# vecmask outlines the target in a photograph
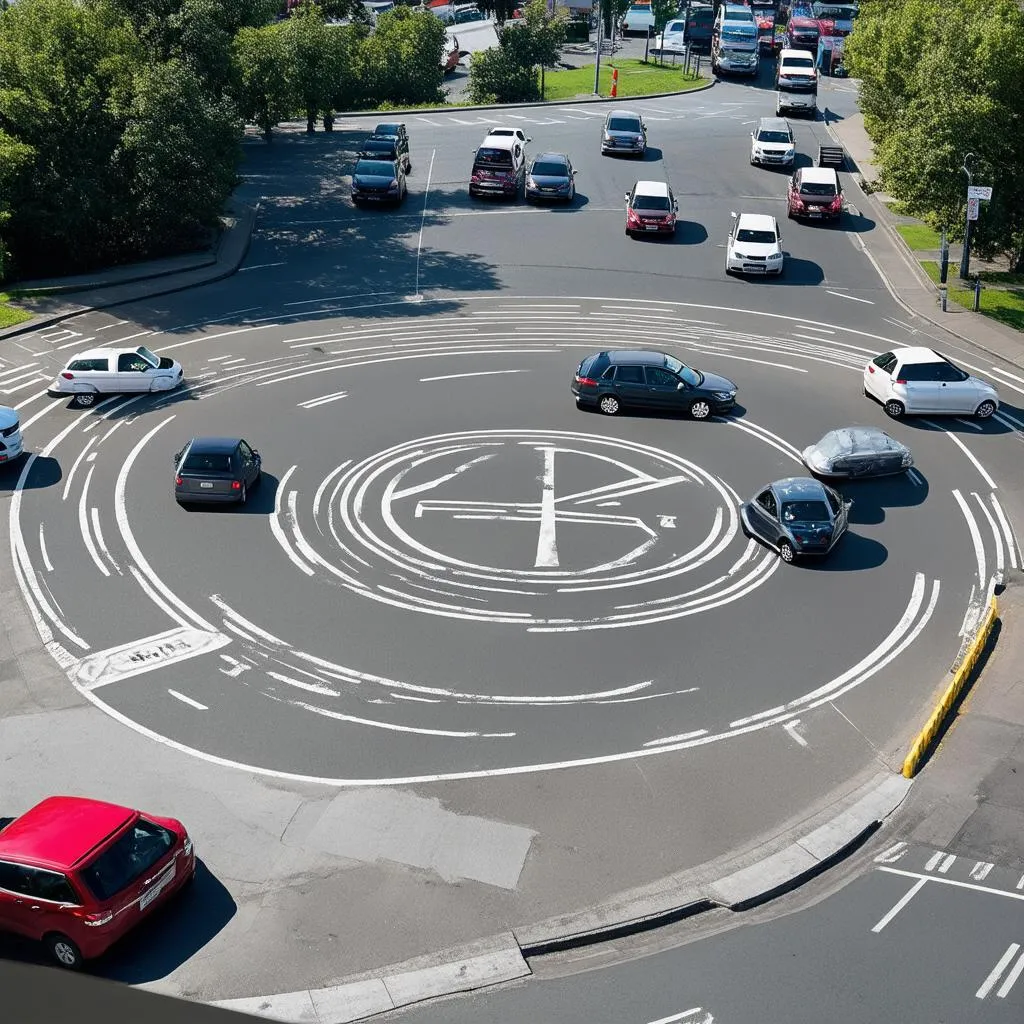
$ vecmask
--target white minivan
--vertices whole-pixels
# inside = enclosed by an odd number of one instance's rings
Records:
[[[85,351],[73,357],[52,383],[47,393],[52,397],[73,396],[75,403],[82,407],[92,406],[99,395],[135,392],[160,392],[172,390],[183,383],[183,369],[177,361],[167,357],[159,357],[144,346],[135,348],[108,348]]]
[[[20,419],[19,414],[15,409],[0,405],[0,465],[12,463],[23,455],[23,444],[20,426]]]

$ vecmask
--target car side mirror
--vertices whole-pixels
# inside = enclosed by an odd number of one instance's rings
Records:
[[[181,459],[183,453],[180,451],[173,455],[173,460],[176,465]]]
[[[629,194],[628,192],[624,194],[624,199],[628,204],[630,197],[630,192]]]
[[[677,385],[677,390],[685,390],[687,385],[683,382],[679,382]]]
[[[528,142],[526,143],[532,142],[532,137],[527,137],[525,141]]]

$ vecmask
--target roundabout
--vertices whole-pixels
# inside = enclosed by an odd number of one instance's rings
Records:
[[[960,438],[909,423],[891,427],[914,447],[917,469],[899,478],[845,483],[852,528],[825,562],[791,566],[741,531],[738,505],[772,478],[803,473],[799,451],[837,424],[883,420],[883,411],[860,395],[857,375],[877,346],[854,330],[793,343],[780,319],[670,303],[678,324],[625,300],[563,299],[559,310],[540,302],[465,300],[463,312],[352,326],[316,334],[318,357],[310,368],[306,326],[283,334],[283,356],[220,370],[215,338],[197,366],[191,342],[171,347],[186,362],[187,384],[176,394],[111,399],[84,413],[59,409],[46,418],[62,427],[24,474],[10,514],[26,596],[70,681],[92,702],[132,726],[210,760],[289,777],[356,785],[482,777],[659,756],[783,726],[863,685],[878,703],[923,701],[957,648],[956,634],[987,580],[956,498],[981,486],[975,460]],[[604,336],[619,348],[644,347],[656,326],[659,343],[691,365],[728,374],[740,385],[737,410],[702,422],[658,411],[608,417],[576,408],[567,388],[575,365]],[[170,502],[169,455],[192,435],[229,433],[240,422],[263,455],[264,481],[238,509],[184,510]],[[49,458],[72,466],[57,508],[30,484]],[[77,534],[95,563],[88,587],[56,553]],[[978,502],[992,525],[1006,517],[994,492]]]

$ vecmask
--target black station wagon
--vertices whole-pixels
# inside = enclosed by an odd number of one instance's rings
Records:
[[[703,420],[715,413],[725,413],[735,406],[737,385],[727,378],[691,368],[670,354],[653,351],[627,351],[599,352],[584,359],[576,369],[571,386],[577,405],[595,407],[607,415],[615,415],[625,407],[646,407],[688,413],[694,419]]]

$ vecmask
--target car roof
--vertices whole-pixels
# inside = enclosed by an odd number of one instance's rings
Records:
[[[778,59],[783,60],[787,58],[800,57],[804,57],[813,60],[813,55],[807,50],[792,48],[781,48]]]
[[[825,489],[821,482],[811,477],[791,477],[778,480],[769,485],[776,495],[782,500],[825,500]]]
[[[206,454],[227,453],[233,452],[240,442],[241,438],[211,436],[194,438],[190,444],[190,453],[202,453]]]
[[[905,447],[884,431],[874,426],[850,426],[831,430],[822,437],[821,441],[834,437],[840,445],[849,450],[863,449],[868,447],[875,448],[881,447],[898,448]]]
[[[810,167],[805,167],[800,170],[802,181],[810,183],[838,184],[838,176],[836,170],[832,168]]]
[[[403,129],[407,126],[402,122],[378,122],[374,129],[374,134],[395,134],[392,132],[387,131],[387,129]]]
[[[17,410],[10,407],[0,405],[0,427],[6,428],[20,423],[20,416]]]
[[[534,157],[534,161],[559,161],[568,162],[568,157],[565,153],[551,152],[539,153]]]
[[[496,135],[490,134],[484,138],[480,148],[487,148],[511,150],[518,141],[513,135]]]
[[[634,190],[635,194],[645,196],[668,197],[669,193],[669,185],[665,182],[645,180],[640,180],[635,183]]]
[[[75,354],[67,361],[69,362],[81,359],[110,358],[114,358],[122,354],[133,354],[138,352],[138,348],[146,346],[137,346],[135,347],[107,348],[97,348],[84,351]]]
[[[768,230],[772,231],[776,230],[776,220],[772,215],[762,214],[740,213],[738,219],[738,227],[754,230]]]
[[[892,349],[892,353],[900,362],[925,363],[946,362],[945,358],[930,348],[916,346]]]
[[[788,121],[784,118],[778,117],[764,117],[759,120],[757,131],[784,131],[791,132],[791,128]]]
[[[609,111],[606,117],[606,120],[611,119],[613,117],[624,117],[637,119],[641,119],[641,115],[637,111],[625,109],[614,109]]]
[[[132,820],[139,813],[127,807],[81,797],[53,796],[47,798],[17,818],[0,833],[0,858],[61,870],[72,868],[98,846]]]
[[[613,350],[603,353],[612,364],[637,364],[664,365],[667,356],[663,353],[651,350]]]

